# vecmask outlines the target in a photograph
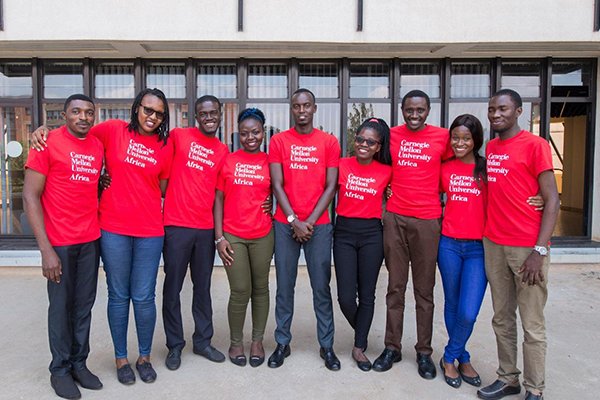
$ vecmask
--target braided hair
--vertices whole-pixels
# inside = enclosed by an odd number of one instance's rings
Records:
[[[254,119],[260,122],[261,125],[264,126],[266,121],[266,118],[264,114],[260,109],[254,108],[246,108],[239,113],[237,121],[238,125],[244,120],[250,118]]]
[[[142,99],[147,95],[152,95],[158,98],[162,101],[165,110],[164,117],[160,124],[153,132],[158,135],[158,142],[163,142],[163,146],[166,146],[169,133],[169,106],[166,97],[162,91],[156,88],[153,89],[147,88],[138,93],[132,105],[131,112],[131,120],[127,127],[130,132],[139,133],[139,107],[141,106]]]
[[[386,165],[392,165],[392,160],[390,150],[390,129],[387,123],[383,119],[379,118],[369,118],[362,123],[357,130],[356,135],[359,135],[364,129],[369,128],[375,130],[378,134],[381,147],[380,151],[374,155],[374,159],[379,162]]]

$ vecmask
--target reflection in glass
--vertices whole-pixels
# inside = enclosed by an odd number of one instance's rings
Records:
[[[522,113],[518,119],[518,124],[520,128],[528,131],[538,136],[540,135],[540,103],[523,102]]]
[[[197,86],[197,96],[198,98],[204,95],[212,95],[221,98],[237,98],[237,82],[236,67],[233,63],[229,65],[202,65],[198,66]]]
[[[66,124],[62,117],[63,107],[64,109],[64,103],[42,103],[43,115],[43,125],[45,125],[51,130],[55,129]]]
[[[484,133],[484,145],[480,151],[480,154],[485,154],[485,145],[490,139],[490,124],[487,116],[488,102],[483,103],[449,103],[449,127],[458,115],[466,114],[470,114],[478,118],[482,125]]]
[[[490,66],[488,63],[468,62],[462,62],[460,63],[452,63],[451,68],[451,83],[450,98],[477,98],[490,96]]]
[[[339,141],[341,136],[340,123],[340,113],[341,108],[340,104],[334,103],[317,103],[317,111],[314,115],[314,119],[313,123],[314,127],[323,131],[334,135]]]
[[[431,98],[440,98],[440,67],[438,63],[424,63],[406,63],[401,64],[400,81],[400,98],[403,98],[409,91],[417,89],[424,91]]]
[[[390,84],[389,71],[389,63],[352,63],[350,66],[350,91],[349,89],[350,98],[389,98],[389,88]]]
[[[354,138],[358,128],[366,119],[375,117],[383,119],[387,122],[389,122],[391,118],[391,106],[387,103],[349,103],[348,106],[347,129],[347,156],[354,156]]]
[[[185,128],[189,127],[188,114],[188,103],[177,103],[169,102],[169,120],[170,124],[169,129],[178,128]]]
[[[265,128],[267,136],[267,143],[273,135],[286,130],[290,128],[290,105],[286,103],[251,103],[246,106],[250,109],[254,107],[260,109],[265,114],[266,120]],[[237,123],[235,129],[237,132]]]
[[[135,98],[135,87],[134,68],[133,63],[103,63],[95,66],[94,87],[95,98]]]
[[[0,147],[0,176],[1,218],[0,234],[18,234],[33,235],[23,210],[22,194],[24,179],[24,166],[27,160],[29,149],[28,133],[31,128],[31,109],[24,107],[0,107],[0,127],[3,141]],[[15,145],[19,143],[23,150],[15,157],[10,156],[6,150],[8,144]]]
[[[74,94],[83,93],[83,65],[80,63],[45,63],[43,68],[44,74],[44,98],[53,99],[65,99]]]
[[[587,62],[552,62],[552,96],[559,97],[576,97],[574,96],[586,97],[590,95],[591,69],[591,63]]]
[[[131,117],[131,104],[127,103],[100,103],[96,105],[96,123],[103,122],[112,119],[117,119],[125,121],[130,123]]]
[[[287,64],[250,64],[248,67],[248,98],[288,98],[288,85]]]
[[[301,63],[299,66],[299,87],[309,89],[315,94],[316,98],[339,98],[339,88],[338,65],[334,63],[313,63],[307,64]]]
[[[176,98],[178,99],[186,97],[186,87],[185,66],[183,63],[179,64],[173,64],[153,63],[146,66],[146,88],[157,88],[164,92],[167,99],[172,98]]]
[[[33,95],[32,70],[31,63],[0,63],[0,98],[4,98],[8,97],[15,98],[31,98]]]
[[[428,117],[425,123],[440,127],[441,125],[441,103],[431,103],[431,109]],[[401,108],[401,104],[398,105],[399,124],[401,125],[405,123],[402,112]]]
[[[541,83],[541,66],[540,62],[511,62],[502,62],[502,72],[501,85],[502,89],[508,88],[516,91],[523,97],[540,97],[541,93],[540,89]]]

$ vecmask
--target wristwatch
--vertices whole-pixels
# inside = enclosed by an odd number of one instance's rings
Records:
[[[291,224],[297,219],[297,216],[294,214],[292,214],[287,217],[287,220],[290,225]]]
[[[538,252],[541,256],[547,256],[548,254],[548,250],[546,247],[542,246],[539,246],[535,245],[533,249]]]

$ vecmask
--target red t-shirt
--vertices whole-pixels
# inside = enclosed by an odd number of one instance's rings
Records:
[[[339,163],[339,184],[338,205],[336,209],[337,214],[344,217],[353,218],[362,218],[366,219],[375,218],[381,219],[382,213],[382,202],[386,186],[390,181],[392,170],[391,166],[382,164],[374,160],[369,166],[360,165],[355,157],[341,159]]]
[[[271,193],[271,184],[268,157],[267,153],[250,154],[241,149],[225,157],[225,162],[219,174],[217,189],[224,192],[223,230],[233,235],[246,239],[253,239],[262,237],[268,234],[272,227],[272,219],[262,211],[261,205]]]
[[[484,180],[480,178],[480,188],[477,184],[473,175],[475,164],[468,164],[456,159],[442,163],[441,190],[447,194],[447,200],[443,219],[442,234],[451,238],[464,239],[482,239],[486,221],[487,191],[487,185]]]
[[[192,127],[188,128],[176,128],[171,131],[170,136],[175,148],[171,176],[165,197],[164,210],[164,226],[177,226],[198,229],[214,229],[213,210],[218,174],[221,169],[229,150],[227,146],[219,141],[216,137],[210,138],[204,135],[198,128]]]
[[[536,244],[538,237],[543,213],[538,211],[526,202],[529,197],[538,195],[540,189],[538,181],[539,174],[545,171],[553,170],[553,165],[550,147],[547,141],[527,131],[523,130],[511,139],[501,141],[497,137],[488,143],[486,149],[489,198],[488,203],[487,222],[484,235],[492,241],[500,245],[530,247]]]
[[[294,212],[301,221],[305,221],[313,211],[326,186],[326,168],[338,167],[341,150],[338,141],[334,136],[317,129],[313,130],[312,134],[304,135],[298,133],[292,128],[288,130],[275,135],[271,139],[269,153],[269,163],[282,164],[284,183],[283,187]],[[282,223],[287,223],[287,217],[278,206],[273,219]],[[329,214],[326,210],[318,219],[315,225],[325,224],[330,222]]]
[[[98,220],[98,181],[102,167],[104,152],[103,144],[94,137],[89,136],[84,139],[78,139],[69,133],[66,126],[51,131],[47,140],[48,146],[45,151],[39,152],[33,150],[29,152],[28,159],[25,167],[36,171],[46,176],[46,183],[40,200],[43,211],[46,232],[51,244],[55,246],[65,246],[88,242],[98,239],[100,235]]]
[[[93,127],[89,133],[101,140],[105,149],[105,160],[106,168],[112,179],[111,186],[103,191],[100,201],[100,225],[101,229],[117,234],[140,237],[164,236],[164,229],[162,225],[162,197],[158,181],[169,178],[173,149],[172,143],[163,144],[163,140],[159,142],[157,135],[145,136],[138,133],[130,132],[127,128],[128,123],[120,120],[109,120]]]
[[[451,157],[453,153],[449,143],[449,130],[429,125],[419,132],[410,131],[405,124],[391,129],[391,140],[390,147],[393,171],[391,186],[394,195],[388,200],[386,207],[387,211],[406,216],[424,219],[433,219],[440,218],[442,211],[439,199],[439,188],[441,165],[442,160]]]

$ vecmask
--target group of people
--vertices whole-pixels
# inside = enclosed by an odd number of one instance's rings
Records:
[[[130,122],[111,120],[94,125],[95,107],[89,96],[73,95],[65,103],[63,115],[67,125],[50,132],[43,126],[34,132],[25,174],[24,207],[41,250],[43,275],[48,279],[51,386],[61,398],[80,398],[77,382],[86,389],[100,389],[103,383],[87,369],[91,310],[95,299],[100,255],[103,261],[108,287],[108,320],[114,347],[118,381],[131,385],[137,378],[127,358],[127,333],[130,303],[134,310],[139,352],[135,366],[142,381],[151,382],[157,378],[150,359],[156,317],[155,288],[161,252],[164,258],[163,317],[168,353],[165,363],[170,371],[180,368],[184,339],[180,294],[188,266],[193,284],[193,352],[219,363],[227,357],[211,345],[213,330],[210,289],[215,249],[223,262],[230,286],[228,316],[230,331],[229,360],[236,365],[259,367],[265,360],[263,341],[269,310],[269,268],[274,253],[277,283],[275,311],[277,346],[267,361],[268,367],[279,368],[291,353],[294,295],[300,252],[303,248],[312,291],[321,357],[329,370],[338,371],[342,366],[334,351],[334,319],[330,286],[332,247],[340,309],[355,332],[352,356],[360,370],[388,371],[401,357],[406,288],[410,267],[416,303],[417,334],[416,355],[418,374],[428,380],[436,377],[432,345],[436,264],[440,268],[445,297],[444,316],[449,339],[439,364],[446,382],[456,389],[463,383],[482,385],[466,348],[489,281],[494,311],[493,325],[498,345],[498,380],[476,392],[483,399],[496,399],[521,392],[517,362],[517,307],[524,327],[524,382],[527,400],[542,399],[545,386],[545,327],[543,310],[546,301],[550,238],[557,218],[559,201],[548,142],[518,127],[522,104],[519,94],[506,88],[495,93],[489,104],[488,117],[497,136],[486,145],[486,158],[478,154],[484,142],[482,123],[469,113],[456,118],[449,130],[427,124],[431,100],[420,89],[407,93],[402,100],[403,125],[391,129],[381,118],[367,118],[354,136],[354,156],[340,159],[340,144],[334,136],[314,128],[315,96],[308,89],[299,89],[290,97],[294,127],[271,137],[268,154],[262,151],[267,117],[257,108],[244,109],[237,118],[241,149],[233,153],[216,136],[221,120],[221,102],[212,95],[201,96],[194,105],[198,127],[169,129],[168,101],[159,89],[145,89],[134,99]],[[367,358],[368,336],[374,313],[376,285],[383,260],[389,273],[384,351],[373,363]],[[252,340],[248,361],[244,347],[243,327],[249,302],[252,315]],[[328,208],[337,194],[336,223],[332,224]],[[446,193],[444,219],[439,193]],[[273,194],[278,205],[272,218]]]

